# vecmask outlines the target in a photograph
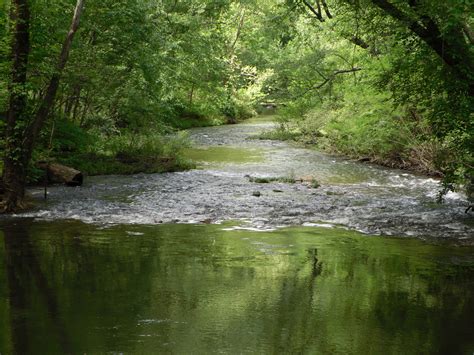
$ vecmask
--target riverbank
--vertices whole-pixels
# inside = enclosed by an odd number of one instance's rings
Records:
[[[108,135],[93,129],[88,131],[68,122],[58,122],[53,130],[54,136],[54,144],[48,148],[49,141],[44,143],[37,151],[34,157],[36,161],[44,160],[57,162],[78,169],[87,176],[108,175],[128,175],[141,173],[145,174],[183,171],[194,168],[196,164],[183,153],[191,144],[186,131],[189,129],[201,127],[211,127],[242,122],[250,117],[252,113],[242,114],[236,119],[230,119],[223,116],[215,116],[208,118],[197,116],[183,117],[172,121],[170,126],[146,130],[142,129],[135,132],[127,130]],[[35,167],[34,161],[29,176],[30,184],[42,183],[44,173]]]
[[[310,149],[315,149],[325,153],[340,157],[342,159],[348,159],[360,163],[377,165],[377,166],[400,170],[435,179],[441,183],[444,175],[441,171],[433,166],[433,162],[422,160],[418,161],[414,160],[403,160],[398,157],[381,156],[376,153],[368,154],[355,151],[352,149],[346,150],[340,149],[337,141],[333,141],[329,138],[318,134],[316,139],[314,134],[307,135],[296,129],[291,129],[276,127],[274,129],[263,132],[256,138],[262,140],[270,140],[295,143],[300,146]],[[441,195],[442,188],[440,185],[439,191]]]
[[[442,178],[444,175],[436,165],[436,155],[440,154],[441,147],[433,142],[428,142],[417,144],[414,142],[406,146],[381,150],[373,147],[369,148],[363,146],[359,146],[355,140],[351,141],[347,134],[340,134],[322,129],[313,130],[306,128],[300,126],[305,123],[300,122],[293,124],[281,124],[271,130],[263,132],[258,138],[265,140],[291,141],[309,148],[316,148],[327,153],[355,160],[359,162],[376,164],[385,167],[404,170],[420,174],[431,177]]]
[[[184,156],[183,151],[189,147],[190,143],[185,130],[191,128],[216,126],[225,124],[225,119],[205,119],[189,118],[176,122],[176,127],[158,130],[154,129],[135,132],[128,131],[120,132],[110,136],[94,131],[89,132],[68,123],[61,122],[56,126],[54,143],[51,148],[47,148],[45,143],[37,150],[28,177],[30,185],[42,183],[44,174],[41,170],[36,168],[36,161],[53,161],[80,170],[85,176],[110,175],[126,175],[142,173],[159,173],[191,170],[195,165],[191,160]]]
[[[195,166],[192,161],[184,157],[183,152],[189,145],[188,137],[185,133],[181,132],[176,134],[135,134],[123,135],[117,138],[106,141],[106,143],[87,152],[81,152],[71,155],[57,154],[57,160],[61,163],[74,167],[80,170],[89,176],[102,175],[127,175],[141,173],[159,173],[188,170]]]

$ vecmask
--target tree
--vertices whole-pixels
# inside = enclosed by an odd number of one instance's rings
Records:
[[[27,173],[27,168],[30,162],[33,150],[39,134],[51,110],[59,85],[61,75],[67,62],[73,39],[78,27],[84,4],[84,0],[78,0],[75,9],[70,29],[63,44],[55,70],[46,89],[39,106],[35,111],[29,109],[28,102],[28,84],[27,80],[28,62],[30,51],[30,9],[28,0],[13,0],[11,11],[11,21],[14,25],[12,40],[12,58],[11,81],[9,88],[10,95],[5,136],[4,166],[3,179],[5,194],[3,205],[3,212],[12,212],[22,207],[24,198]]]
[[[444,185],[452,186],[453,181],[465,185],[468,195],[474,180],[472,134],[473,130],[472,109],[474,102],[474,52],[472,44],[473,1],[450,0],[441,2],[432,0],[336,0],[329,2],[331,16],[324,15],[321,1],[296,0],[300,10],[306,9],[306,13],[312,17],[314,26],[317,30],[313,36],[317,37],[322,33],[332,33],[333,38],[343,38],[363,49],[367,49],[368,55],[348,56],[351,62],[357,60],[359,66],[364,67],[364,76],[358,81],[358,85],[364,82],[381,93],[388,91],[395,102],[393,107],[406,111],[405,117],[410,124],[419,127],[412,132],[425,144],[435,148],[418,150],[430,152],[423,160],[431,162],[445,176]],[[340,87],[341,97],[351,91],[351,84]],[[336,21],[329,21],[333,17]]]
[[[436,5],[432,1],[412,0],[408,0],[403,2],[398,6],[387,0],[371,0],[371,2],[389,16],[393,17],[415,34],[435,52],[452,71],[459,81],[465,83],[470,96],[474,98],[474,82],[473,78],[474,68],[474,54],[472,50],[472,38],[470,37],[471,31],[468,23],[460,15],[454,12],[462,11],[464,7],[448,6],[451,4]],[[439,13],[444,13],[449,15],[440,18]],[[470,10],[467,5],[465,10]]]

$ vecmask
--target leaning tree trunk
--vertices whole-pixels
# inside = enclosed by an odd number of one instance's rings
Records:
[[[84,0],[77,0],[77,4],[74,13],[70,29],[64,42],[62,48],[57,65],[56,70],[52,77],[48,86],[44,97],[32,122],[27,129],[24,143],[28,161],[30,160],[33,148],[40,131],[44,124],[53,106],[56,94],[58,89],[61,76],[67,62],[73,39],[78,27],[84,4]]]
[[[435,52],[457,78],[459,82],[464,84],[467,92],[469,96],[474,97],[474,82],[471,75],[474,70],[474,60],[470,46],[463,38],[462,21],[452,28],[447,34],[443,34],[441,28],[435,21],[435,17],[426,14],[421,10],[420,2],[416,0],[408,1],[409,9],[415,14],[415,18],[403,11],[393,3],[387,0],[371,0],[372,3],[390,16],[398,20],[403,24]]]
[[[27,167],[31,159],[33,149],[40,131],[44,124],[52,108],[63,70],[67,62],[73,38],[77,30],[84,5],[84,0],[78,0],[70,28],[62,47],[56,68],[37,111],[31,121],[26,116],[27,96],[25,88],[29,49],[29,24],[30,18],[28,4],[28,0],[13,0],[11,13],[12,21],[15,25],[12,47],[13,60],[10,90],[10,97],[9,112],[7,122],[5,145],[4,184],[5,194],[3,208],[3,212],[12,212],[21,207],[25,192]]]

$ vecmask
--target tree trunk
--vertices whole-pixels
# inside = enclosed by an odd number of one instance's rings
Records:
[[[195,85],[193,82],[189,93],[189,105],[191,106],[193,102],[193,97],[194,93]]]
[[[36,165],[39,169],[46,170],[47,174],[48,182],[55,183],[63,183],[68,186],[81,186],[83,182],[83,175],[80,171],[60,164],[54,163],[40,162]]]
[[[10,96],[5,141],[4,174],[3,174],[5,193],[3,205],[3,212],[12,212],[22,207],[25,191],[27,169],[37,137],[47,118],[52,108],[62,72],[66,64],[74,35],[77,31],[85,0],[77,0],[77,3],[69,32],[63,44],[56,69],[51,79],[39,108],[30,124],[30,116],[27,111],[27,93],[25,89],[27,75],[28,59],[30,48],[29,28],[30,18],[28,0],[12,0],[11,17],[14,28],[12,47],[12,59],[11,82],[9,89]]]
[[[11,55],[12,59],[11,80],[9,87],[10,95],[5,134],[4,168],[3,173],[3,183],[5,192],[4,203],[2,207],[5,212],[11,212],[21,205],[24,197],[26,178],[26,167],[24,157],[24,148],[21,143],[23,136],[23,128],[21,124],[27,119],[27,95],[26,84],[28,61],[30,46],[29,30],[30,26],[30,14],[27,0],[12,0],[10,16],[13,25],[12,50]]]
[[[74,95],[74,99],[72,107],[72,121],[76,123],[77,111],[80,104],[81,93],[82,87],[79,85],[78,84],[75,88]]]
[[[77,4],[74,13],[70,29],[63,44],[55,72],[52,77],[49,84],[44,97],[32,122],[29,126],[26,132],[25,143],[24,142],[28,161],[30,160],[33,148],[37,137],[49,114],[54,102],[57,90],[59,86],[61,75],[68,59],[70,50],[74,36],[78,28],[84,4],[84,0],[77,0]]]
[[[3,212],[10,213],[15,211],[24,207],[24,203],[26,179],[26,170],[21,163],[5,157],[3,178],[4,184],[4,193]]]
[[[69,94],[65,100],[64,108],[63,112],[66,119],[70,119],[72,109],[75,99],[73,92],[72,94]]]
[[[79,125],[81,128],[84,127],[85,122],[87,115],[88,112],[91,105],[91,101],[92,101],[90,92],[87,92],[85,98],[82,112],[81,112],[79,121]],[[76,121],[76,119],[74,116],[74,121]]]
[[[474,70],[474,60],[469,47],[464,41],[461,23],[458,27],[452,25],[452,29],[447,34],[443,34],[433,18],[421,12],[417,1],[412,1],[409,5],[414,12],[417,18],[413,18],[395,5],[387,0],[371,0],[374,5],[378,7],[390,16],[398,20],[403,24],[429,46],[451,70],[454,75],[458,78],[460,82],[465,83],[468,94],[472,97],[474,96],[474,83],[471,78],[471,74]]]

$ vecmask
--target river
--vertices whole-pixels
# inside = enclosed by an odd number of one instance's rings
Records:
[[[0,353],[181,353],[398,353],[431,353],[472,354],[474,350],[474,232],[472,216],[463,212],[467,203],[461,194],[449,193],[444,205],[436,204],[436,180],[404,172],[351,161],[287,143],[254,139],[257,134],[274,126],[262,118],[238,125],[193,129],[189,135],[196,145],[186,153],[198,161],[198,169],[176,173],[88,178],[82,188],[52,187],[47,202],[41,202],[39,189],[30,191],[39,200],[35,211],[0,220]],[[252,178],[293,177],[297,183],[255,183]],[[321,185],[315,189],[307,181],[315,179]]]

